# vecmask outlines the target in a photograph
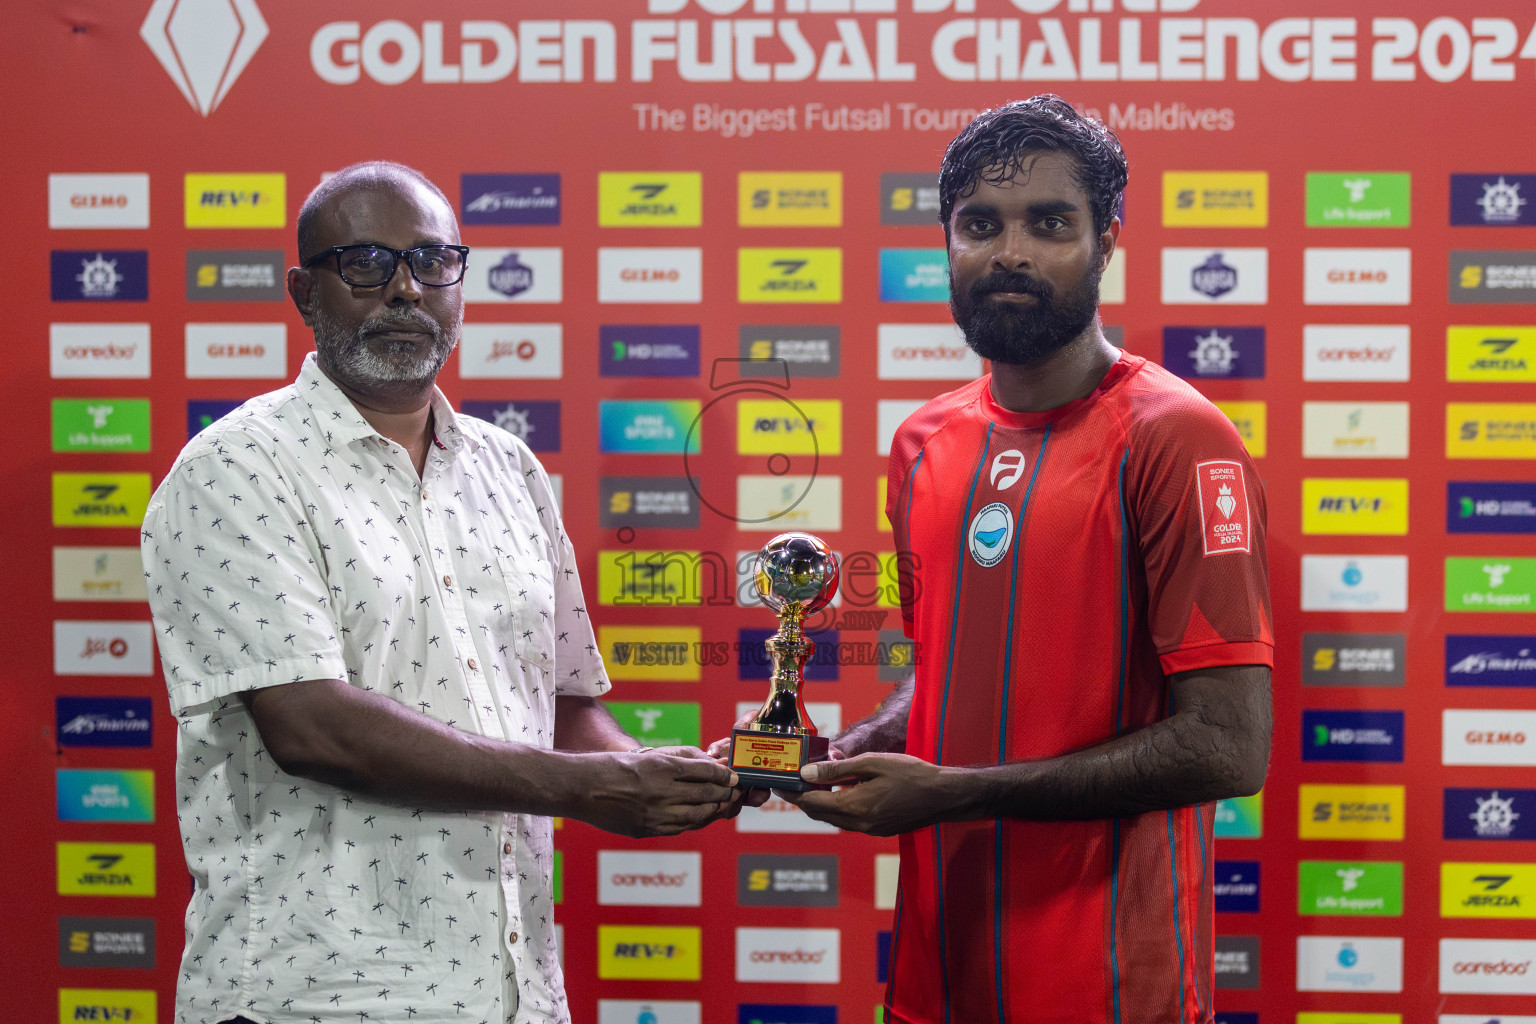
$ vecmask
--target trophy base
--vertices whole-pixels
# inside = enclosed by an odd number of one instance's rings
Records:
[[[805,764],[827,759],[828,737],[802,734],[770,733],[738,728],[732,730],[731,767],[738,777],[739,785],[749,788],[769,788],[795,792],[817,788],[801,778],[799,771]]]

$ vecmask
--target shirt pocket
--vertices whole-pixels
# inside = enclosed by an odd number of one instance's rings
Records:
[[[555,600],[552,570],[548,562],[536,558],[498,555],[497,563],[508,593],[508,606],[510,610],[513,650],[520,660],[547,673],[553,672]]]

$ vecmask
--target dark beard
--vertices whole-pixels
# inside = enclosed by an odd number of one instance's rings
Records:
[[[1093,322],[1097,314],[1102,269],[1091,265],[1078,287],[1058,295],[1051,284],[1020,273],[995,274],[977,281],[966,293],[951,293],[950,306],[953,318],[962,331],[970,348],[989,361],[1018,365],[1038,363],[1080,336]],[[1032,308],[990,301],[985,297],[995,291],[1016,291],[1036,296],[1037,302]]]

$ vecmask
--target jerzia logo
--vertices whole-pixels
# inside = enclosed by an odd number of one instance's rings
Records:
[[[205,118],[219,105],[265,39],[269,30],[254,0],[209,0],[195,3],[184,0],[155,0],[140,30],[140,35],[190,104]]]

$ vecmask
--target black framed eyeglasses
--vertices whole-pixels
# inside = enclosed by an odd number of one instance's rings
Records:
[[[447,287],[461,282],[467,269],[469,246],[441,244],[426,245],[407,250],[398,250],[371,244],[333,246],[305,260],[305,266],[312,266],[321,261],[334,257],[336,270],[343,282],[353,287],[370,288],[383,286],[393,278],[400,260],[405,259],[416,282],[429,287]]]

